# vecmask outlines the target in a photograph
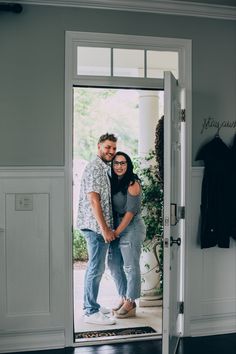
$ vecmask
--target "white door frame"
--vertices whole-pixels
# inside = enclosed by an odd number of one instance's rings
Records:
[[[79,85],[86,84],[90,86],[97,84],[101,86],[117,86],[120,82],[120,86],[135,87],[152,88],[160,86],[160,80],[150,79],[141,79],[133,80],[129,78],[113,78],[79,77],[76,73],[76,45],[83,43],[89,44],[95,43],[99,46],[118,46],[136,49],[149,47],[155,50],[164,50],[177,51],[179,54],[179,82],[181,86],[186,88],[185,104],[186,114],[186,202],[186,235],[190,234],[190,209],[189,205],[190,185],[192,134],[192,78],[191,55],[191,40],[184,39],[143,36],[138,36],[98,33],[84,32],[75,32],[67,31],[65,34],[65,247],[67,283],[66,286],[67,291],[66,298],[65,338],[66,346],[73,346],[73,294],[72,247],[72,222],[73,208],[72,197],[73,193],[72,186],[72,167],[73,131],[72,127],[73,115],[73,85]],[[187,316],[189,307],[187,287],[186,280],[188,279],[186,266],[188,253],[187,251],[188,245],[186,239],[185,244],[185,254],[183,266],[184,270],[183,275],[184,280],[183,291],[185,302],[185,308],[186,312],[184,324],[184,334],[187,335],[187,331],[189,320]]]

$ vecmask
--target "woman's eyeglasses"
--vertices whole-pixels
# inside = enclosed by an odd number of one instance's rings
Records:
[[[119,165],[123,166],[127,164],[127,161],[115,161],[114,160],[113,165],[118,166]]]

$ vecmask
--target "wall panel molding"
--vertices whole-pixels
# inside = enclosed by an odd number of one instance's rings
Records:
[[[0,168],[0,175],[0,352],[4,352],[65,347],[65,322],[67,307],[66,287],[67,281],[65,242],[65,177],[64,168]]]
[[[236,331],[236,280],[235,276],[236,262],[236,242],[231,239],[230,249],[223,249],[216,247],[205,249],[201,249],[198,241],[200,208],[201,196],[201,189],[204,167],[192,167],[191,219],[192,224],[188,250],[191,261],[189,265],[188,284],[189,313],[187,315],[189,319],[189,331],[188,335],[194,336],[211,335],[217,334],[232,333]]]
[[[21,332],[19,331],[15,332],[13,331],[6,334],[0,334],[0,353],[6,353],[24,351],[49,349],[63,348],[65,345],[65,336],[63,328],[56,329],[45,331],[40,331],[34,332],[36,331]]]
[[[65,172],[64,167],[57,167],[59,168],[51,167],[44,168],[36,167],[30,167],[32,168],[26,167],[18,167],[20,168],[14,167],[13,168],[7,167],[0,167],[0,178],[51,178],[55,177],[60,178],[64,178],[65,174]]]
[[[191,320],[191,335],[194,336],[202,336],[215,335],[231,333],[235,333],[236,331],[236,314],[234,311],[230,316],[230,314],[222,316],[213,315],[211,316],[205,316],[193,317]]]
[[[34,315],[32,316],[50,315],[50,300],[51,296],[50,291],[50,279],[52,258],[51,239],[52,235],[50,231],[51,227],[50,193],[5,193],[5,238],[6,272],[5,276],[6,282],[5,288],[6,292],[5,296],[6,300],[6,313],[8,317],[27,316]],[[25,200],[27,204],[24,207]],[[29,252],[25,251],[29,248]]]

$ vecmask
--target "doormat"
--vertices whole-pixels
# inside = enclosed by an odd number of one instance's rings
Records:
[[[94,331],[90,331],[75,333],[75,340],[93,338],[101,337],[131,335],[145,334],[154,333],[158,333],[151,327],[146,326],[144,327],[124,328],[108,330]]]

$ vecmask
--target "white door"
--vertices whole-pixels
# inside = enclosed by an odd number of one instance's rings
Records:
[[[175,78],[170,72],[165,72],[164,79],[164,264],[163,287],[163,354],[174,354],[177,348],[179,338],[181,334],[183,318],[182,309],[183,302],[182,288],[181,259],[183,255],[182,250],[184,239],[184,220],[182,217],[184,202],[184,142],[184,124],[182,116],[180,97],[181,91]]]

